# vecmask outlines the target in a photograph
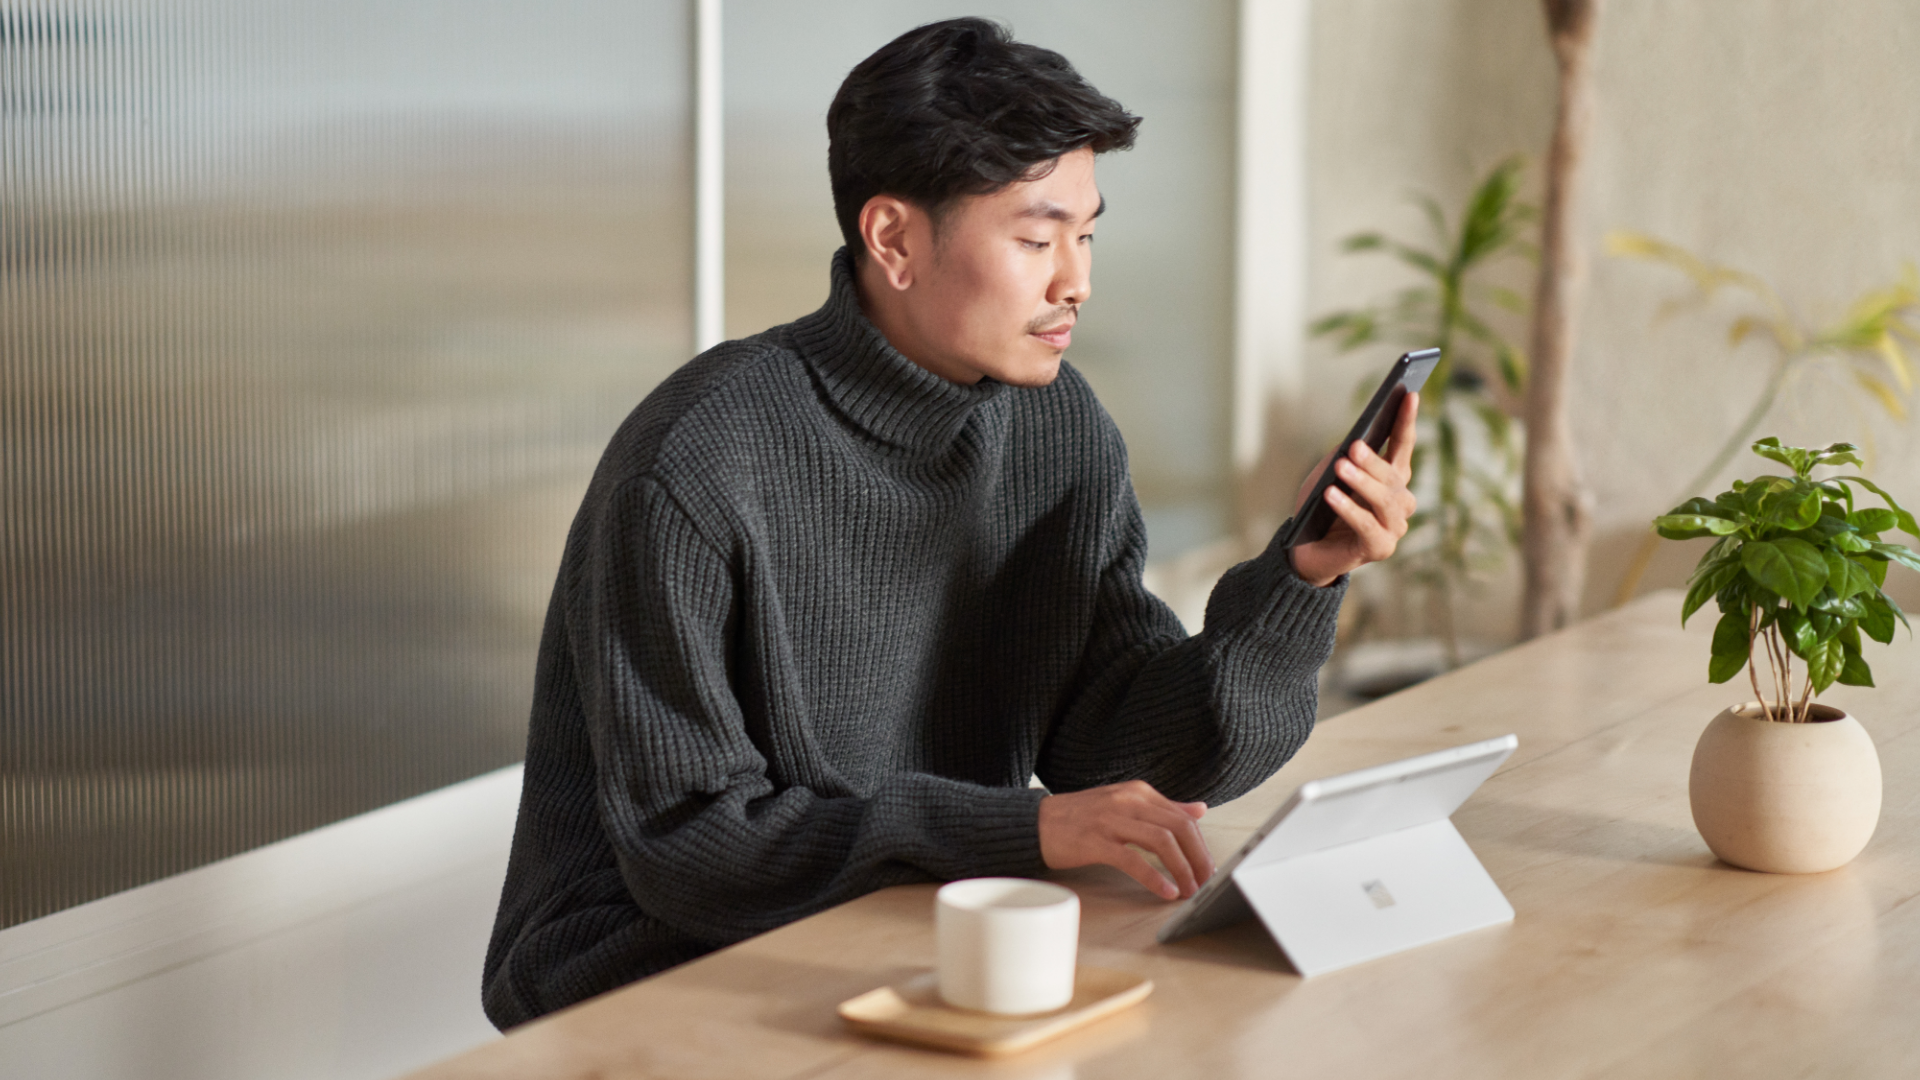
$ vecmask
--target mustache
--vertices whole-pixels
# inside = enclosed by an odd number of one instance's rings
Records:
[[[1059,329],[1062,322],[1077,321],[1078,304],[1068,304],[1035,319],[1029,323],[1026,333],[1046,332]]]

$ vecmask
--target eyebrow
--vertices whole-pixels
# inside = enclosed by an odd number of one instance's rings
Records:
[[[1044,200],[1040,200],[1030,204],[1021,210],[1018,217],[1042,218],[1070,224],[1078,220],[1069,210],[1059,204]],[[1100,203],[1091,218],[1098,218],[1105,212],[1106,202],[1103,194]]]

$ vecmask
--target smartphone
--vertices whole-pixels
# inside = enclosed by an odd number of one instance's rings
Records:
[[[1326,488],[1336,484],[1349,495],[1354,494],[1335,474],[1332,462],[1348,455],[1354,442],[1363,440],[1378,453],[1385,448],[1406,395],[1419,391],[1439,361],[1441,350],[1433,348],[1405,353],[1397,360],[1301,506],[1287,525],[1282,547],[1290,548],[1322,539],[1338,517],[1325,498]]]

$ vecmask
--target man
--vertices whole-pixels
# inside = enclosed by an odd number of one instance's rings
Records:
[[[520,817],[484,981],[487,1013],[503,1029],[886,885],[1109,863],[1167,900],[1191,894],[1213,869],[1196,824],[1207,802],[1236,797],[1273,773],[1307,738],[1347,570],[1390,553],[1406,527],[1412,408],[1401,416],[1391,462],[1362,449],[1336,467],[1365,502],[1336,500],[1344,524],[1319,544],[1268,552],[1230,571],[1213,592],[1203,633],[1193,638],[1140,583],[1146,541],[1119,434],[1078,373],[1061,361],[1089,288],[1097,153],[1130,147],[1139,120],[1086,84],[1058,54],[1014,42],[996,24],[966,18],[912,30],[853,69],[829,110],[829,171],[846,248],[835,256],[827,304],[800,321],[709,350],[661,384],[613,437],[569,535],[541,646]]]

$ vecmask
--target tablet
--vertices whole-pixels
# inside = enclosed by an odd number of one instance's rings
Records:
[[[1267,864],[1327,850],[1447,819],[1517,748],[1517,736],[1511,734],[1303,784],[1157,933],[1161,943],[1228,925],[1254,914],[1233,878]]]
[[[1376,452],[1384,451],[1405,397],[1420,390],[1440,359],[1441,351],[1436,348],[1408,352],[1397,360],[1305,500],[1286,526],[1282,546],[1290,548],[1322,539],[1339,517],[1324,498],[1327,487],[1335,484],[1350,495],[1352,490],[1336,477],[1331,461],[1347,455],[1354,441],[1364,441]]]

